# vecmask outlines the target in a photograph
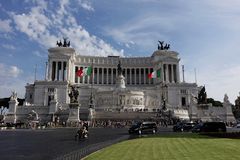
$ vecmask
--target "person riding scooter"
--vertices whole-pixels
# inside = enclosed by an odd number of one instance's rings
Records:
[[[88,131],[84,125],[83,127],[78,130],[75,136],[75,140],[79,139],[78,140],[85,138],[89,137],[88,136]]]

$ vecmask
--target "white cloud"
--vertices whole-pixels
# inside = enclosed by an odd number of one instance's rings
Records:
[[[10,24],[11,24],[11,20],[10,19],[2,20],[0,18],[0,32],[12,32],[12,28]]]
[[[229,98],[233,104],[240,90],[239,81],[240,83],[240,74],[239,76],[240,66],[239,65],[235,66],[234,66],[226,68],[219,68],[216,70],[214,70],[206,75],[201,76],[202,81],[204,82],[202,77],[209,76],[207,83],[205,80],[205,83],[209,86],[210,92],[210,94],[215,96],[222,100],[225,93],[228,94]]]
[[[80,0],[78,1],[80,6],[85,9],[89,11],[94,11],[94,7],[93,9],[91,2],[88,0]]]
[[[32,53],[38,57],[43,58],[47,58],[47,54],[40,53],[39,51],[35,51]]]
[[[14,50],[16,49],[16,47],[10,44],[2,44],[2,47],[7,49]]]
[[[30,12],[28,14],[22,13],[24,14],[18,14],[12,13],[12,17],[15,23],[18,30],[26,34],[32,39],[38,42],[44,46],[47,47],[49,47],[49,45],[53,45],[56,44],[52,41],[50,40],[55,39],[56,39],[56,37],[52,37],[49,32],[48,27],[50,26],[51,22],[48,18],[48,17],[44,15],[44,10],[45,10],[47,5],[43,3],[42,3],[37,6],[32,8]]]
[[[107,29],[104,29],[106,34],[114,38],[115,41],[118,42],[125,44],[129,49],[130,45],[131,44],[135,44],[139,46],[141,46],[141,48],[152,48],[157,45],[156,44],[159,38],[166,39],[164,40],[169,39],[167,36],[166,32],[174,31],[175,29],[175,23],[176,23],[175,19],[167,19],[166,17],[157,15],[152,13],[144,13],[146,14],[139,15],[139,16],[129,20],[125,23],[124,24],[113,27],[104,27]]]
[[[60,3],[60,7],[58,11],[57,12],[59,15],[64,16],[64,14],[67,14],[67,11],[65,7],[69,4],[69,0],[61,0]]]
[[[12,91],[16,91],[19,98],[24,98],[25,92],[26,79],[24,78],[13,78],[15,79],[11,78],[4,78],[4,79],[0,77],[0,83],[1,81],[0,90],[0,97],[10,97]]]
[[[71,13],[71,8],[69,7],[70,3],[69,0],[61,0],[58,7],[56,12],[48,10],[47,4],[43,3],[36,6],[32,8],[30,12],[25,14],[20,14],[12,13],[12,17],[16,25],[18,30],[28,35],[30,39],[32,39],[47,48],[56,46],[57,37],[68,37],[71,41],[71,46],[75,48],[79,52],[82,54],[95,55],[101,56],[114,55],[124,55],[122,50],[119,51],[115,49],[109,44],[105,42],[101,39],[89,34],[88,31],[78,24],[75,18]],[[86,1],[79,1],[82,5],[85,4],[84,6],[91,10],[90,2]],[[46,16],[50,14],[52,16]],[[54,30],[54,32],[51,31]]]
[[[236,58],[240,52],[240,48],[238,43],[240,27],[239,14],[240,1],[235,0],[225,1],[214,0],[210,1],[206,0],[202,1],[181,1],[181,3],[171,2],[155,1],[159,6],[157,9],[152,5],[145,6],[141,4],[136,0],[135,2],[139,6],[137,16],[132,14],[126,17],[122,24],[116,23],[110,26],[104,26],[106,34],[112,36],[116,42],[119,42],[129,48],[128,42],[131,41],[135,42],[139,49],[148,51],[155,49],[157,40],[171,41],[171,48],[181,51],[179,57],[184,59],[185,69],[185,80],[192,83],[195,81],[194,74],[194,69],[196,66],[198,72],[197,76],[199,85],[206,85],[206,87],[209,97],[222,101],[225,93],[227,93],[231,102],[233,103],[237,96],[240,89],[239,84],[240,80],[238,63]],[[139,0],[142,2],[147,3],[147,0]],[[168,6],[164,8],[163,2]]]
[[[19,68],[16,66],[11,65],[7,65],[3,63],[0,63],[0,97],[8,97],[10,96],[12,91],[17,91],[19,97],[23,98],[25,93],[25,86],[27,81],[30,81],[30,78],[25,78],[27,77],[23,76],[23,71]]]
[[[0,77],[4,78],[3,77],[9,78],[14,77],[12,78],[17,78],[23,71],[16,66],[12,66],[6,65],[2,63],[0,63]]]
[[[16,66],[10,66],[9,71],[8,71],[10,76],[15,77],[15,78],[19,76],[18,75],[23,71],[21,70]]]
[[[240,90],[240,85],[238,85],[240,81],[240,77],[239,73],[240,69],[240,65],[237,65],[225,67],[222,65],[223,66],[214,69],[214,67],[206,68],[201,68],[197,70],[197,81],[198,85],[205,85],[206,87],[207,94],[208,98],[213,98],[216,100],[223,101],[224,96],[225,92],[229,97],[230,102],[234,104],[235,100],[237,97]],[[190,69],[185,67],[185,81],[187,82],[191,82],[191,83],[195,82],[195,78],[194,69]],[[182,79],[182,71],[181,73],[181,81]]]

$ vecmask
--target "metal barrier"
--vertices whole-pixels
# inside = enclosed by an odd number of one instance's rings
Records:
[[[123,136],[117,139],[107,141],[94,144],[90,145],[87,146],[79,150],[74,151],[69,153],[56,158],[53,160],[79,160],[84,157],[96,151],[111,145],[122,141],[125,140],[126,140],[130,137],[128,135],[124,135],[126,136]]]

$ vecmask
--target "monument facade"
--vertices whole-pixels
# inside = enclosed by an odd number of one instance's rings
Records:
[[[97,119],[134,119],[154,117],[164,106],[168,110],[172,111],[179,119],[201,119],[198,108],[198,104],[193,97],[197,97],[202,88],[198,87],[196,83],[188,83],[180,81],[179,65],[180,59],[178,53],[170,50],[170,45],[160,41],[158,46],[158,50],[154,51],[149,57],[126,57],[112,56],[104,57],[84,55],[80,53],[76,53],[75,49],[70,47],[70,43],[64,38],[64,43],[58,42],[56,47],[48,49],[48,62],[46,68],[46,75],[45,80],[37,80],[32,84],[26,84],[25,102],[23,106],[18,106],[14,99],[10,102],[14,108],[9,114],[19,120],[24,120],[27,114],[33,110],[37,112],[41,121],[49,121],[59,116],[61,121],[74,120],[74,121],[90,119],[89,117]],[[79,77],[77,72],[88,67],[92,67],[92,74]],[[149,77],[155,71],[159,72],[156,78]],[[73,85],[78,94],[70,93],[69,90],[73,90]]]

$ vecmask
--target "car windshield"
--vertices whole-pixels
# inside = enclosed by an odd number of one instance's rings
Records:
[[[182,125],[184,123],[182,122],[177,122],[176,126],[177,125]]]
[[[195,125],[195,123],[186,123],[186,125]]]
[[[132,126],[132,128],[135,128],[140,126],[142,124],[140,123],[134,123]]]
[[[194,128],[198,128],[202,126],[203,124],[200,123],[200,124],[195,125]]]

